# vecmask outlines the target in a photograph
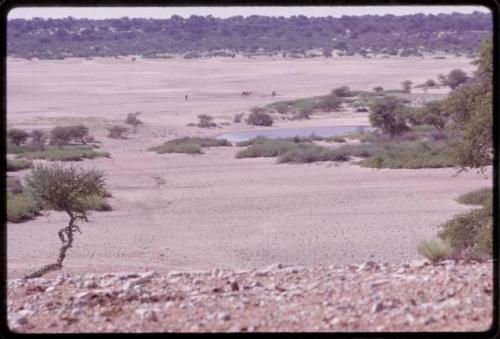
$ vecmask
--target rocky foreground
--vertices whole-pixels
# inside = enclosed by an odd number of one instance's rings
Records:
[[[261,270],[234,271],[217,269],[210,271],[188,272],[173,271],[162,276],[154,272],[74,275],[62,274],[53,279],[38,278],[27,281],[20,279],[8,281],[7,300],[9,327],[16,332],[180,332],[325,331],[329,332],[370,331],[487,331],[492,322],[493,299],[492,262],[468,263],[447,261],[433,266],[423,261],[400,265],[368,262],[361,265],[319,267],[315,268],[287,267],[277,264]]]

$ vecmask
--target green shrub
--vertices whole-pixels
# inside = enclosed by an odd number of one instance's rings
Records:
[[[278,163],[310,163],[320,161],[345,161],[349,160],[348,154],[337,149],[331,149],[324,147],[316,145],[303,145],[306,147],[302,147],[289,150],[281,154],[278,159]]]
[[[469,205],[485,205],[492,202],[493,198],[493,193],[491,188],[485,188],[481,189],[464,194],[458,197],[457,200],[459,203]]]
[[[29,133],[21,129],[16,128],[12,128],[7,131],[7,139],[12,143],[17,146],[18,146],[26,141],[29,136]]]
[[[268,114],[266,113],[264,109],[260,108],[257,108],[252,110],[252,111],[247,118],[246,122],[251,125],[262,126],[272,126],[273,122],[273,118]]]
[[[276,157],[290,150],[297,148],[301,144],[294,143],[280,139],[256,138],[251,145],[251,146],[236,153],[236,158],[243,158],[266,157]]]
[[[26,220],[31,219],[36,216],[39,211],[39,209],[32,199],[30,199],[28,195],[24,193],[14,194],[10,192],[7,192],[7,220],[11,222],[21,222]]]
[[[238,113],[240,114],[236,114],[233,119],[233,122],[236,123],[241,123],[242,119],[244,115],[243,113]]]
[[[287,104],[283,103],[279,103],[273,108],[280,114],[287,114],[289,111],[289,106]]]
[[[19,146],[12,143],[7,143],[7,154],[18,154],[28,152],[32,152],[37,151],[37,148],[31,145],[23,145]]]
[[[106,201],[106,197],[102,195],[93,194],[93,195],[86,196],[86,197],[82,199],[82,201],[85,207],[85,209],[89,210],[102,211],[108,211],[112,210],[112,208],[110,204]]]
[[[149,150],[155,151],[159,154],[170,153],[176,153],[199,154],[203,153],[201,148],[204,147],[231,146],[231,143],[225,139],[206,138],[196,137],[184,137],[180,138],[174,139],[168,141],[161,145],[151,147]]]
[[[27,169],[33,166],[33,163],[30,161],[20,159],[12,160],[8,159],[7,162],[7,171],[17,171],[25,169]]]
[[[12,178],[8,177],[6,181],[7,189],[7,191],[13,194],[18,194],[23,192],[25,190],[24,189],[19,179],[17,178]]]
[[[197,125],[197,126],[201,128],[207,128],[216,127],[216,125],[213,121],[213,117],[209,115],[203,114],[199,115],[198,116],[199,121]]]
[[[107,152],[98,152],[94,151],[91,147],[68,147],[66,148],[54,148],[46,149],[42,151],[34,152],[21,153],[16,156],[18,158],[23,158],[31,160],[42,159],[50,161],[79,161],[85,159],[92,159],[98,157],[105,157],[109,158],[110,154]]]
[[[458,215],[441,226],[441,230],[438,235],[443,240],[448,241],[453,249],[457,251],[471,250],[480,253],[492,255],[492,233],[493,217],[492,202],[490,201],[482,207],[463,214]]]
[[[72,141],[83,143],[85,143],[84,138],[89,135],[89,130],[87,126],[81,125],[61,126],[57,126],[52,129],[50,133],[50,144],[53,145],[60,146],[68,144]]]
[[[430,261],[434,263],[446,259],[451,256],[452,250],[451,246],[447,243],[442,241],[436,240],[424,240],[419,243],[417,249],[420,255],[421,255]]]

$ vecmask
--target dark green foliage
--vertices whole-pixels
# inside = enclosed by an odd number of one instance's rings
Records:
[[[458,202],[462,204],[471,205],[484,205],[491,204],[493,200],[493,192],[491,188],[484,188],[479,190],[470,192],[460,196],[457,199]]]
[[[186,58],[204,55],[223,55],[232,56],[235,52],[248,55],[285,53],[292,57],[304,57],[310,48],[322,48],[324,56],[329,57],[334,49],[349,55],[357,53],[365,56],[368,49],[374,54],[386,53],[395,56],[401,48],[403,55],[418,55],[422,52],[441,51],[467,53],[475,52],[480,40],[492,32],[491,14],[475,12],[471,14],[459,14],[435,15],[373,16],[313,17],[295,16],[290,18],[257,16],[222,18],[195,16],[184,18],[175,15],[169,19],[156,19],[126,18],[97,20],[66,18],[62,19],[40,19],[32,20],[16,19],[8,20],[7,39],[7,51],[9,56],[29,58],[60,59],[68,56],[81,57],[133,55],[162,58],[170,54],[183,54]]]
[[[184,137],[180,138],[174,139],[168,141],[161,145],[149,148],[150,151],[156,151],[158,154],[171,153],[203,154],[202,147],[232,146],[230,142],[224,139],[205,138],[197,137]]]
[[[13,144],[17,146],[19,146],[24,143],[25,143],[29,136],[29,133],[21,129],[16,128],[12,128],[7,131],[7,139]]]
[[[377,86],[373,88],[373,92],[378,93],[380,93],[384,91],[383,87],[381,86]]]
[[[305,145],[307,146],[289,150],[281,154],[278,158],[278,163],[309,163],[321,161],[345,161],[349,160],[347,153],[337,149],[331,149],[324,147],[316,145]]]
[[[413,82],[409,80],[406,80],[401,83],[401,84],[404,92],[409,93],[411,92],[411,87],[412,89]]]
[[[493,116],[492,106],[493,100],[493,78],[492,39],[484,41],[479,52],[479,57],[475,62],[478,67],[474,74],[470,84],[464,85],[454,90],[443,103],[443,109],[448,111],[453,122],[452,128],[459,131],[463,131],[463,141],[457,145],[454,154],[460,164],[463,168],[470,167],[483,169],[492,163],[493,153],[493,140],[492,136]]]
[[[114,125],[114,126],[107,128],[108,132],[108,136],[109,138],[118,139],[122,139],[124,138],[123,133],[124,133],[128,130],[126,127],[118,125]]]
[[[342,100],[337,94],[333,93],[332,93],[328,95],[327,95],[321,100],[320,105],[321,108],[328,112],[339,110],[342,105]]]
[[[53,128],[50,133],[50,144],[53,145],[60,146],[68,144],[72,142],[72,141],[82,143],[86,143],[84,139],[88,135],[89,131],[88,127],[81,125],[62,126],[58,126]]]
[[[439,75],[440,81],[443,86],[447,86],[451,88],[452,90],[464,84],[469,78],[465,72],[463,70],[459,69],[455,69],[451,71],[450,71],[448,75],[447,76],[443,75]]]
[[[10,192],[7,192],[7,221],[16,223],[32,219],[38,214],[40,209],[37,205],[26,193],[22,193],[14,194]]]
[[[37,129],[33,129],[30,134],[31,140],[31,145],[37,149],[38,150],[43,150],[45,146],[45,143],[48,137],[48,136],[43,130]]]
[[[243,113],[238,113],[240,114],[236,114],[233,119],[233,122],[236,123],[241,123],[242,119],[244,115]]]
[[[438,234],[440,238],[449,242],[454,250],[458,252],[469,251],[492,256],[493,216],[492,203],[490,201],[481,207],[466,213],[460,214],[455,217],[441,226],[441,230]]]
[[[267,113],[265,109],[261,108],[253,108],[251,112],[247,118],[246,122],[250,125],[263,126],[272,126],[273,122],[273,118]]]
[[[287,151],[300,147],[298,143],[294,143],[287,141],[279,139],[255,138],[251,146],[243,150],[241,150],[236,154],[236,158],[243,158],[266,157],[276,157],[282,154]]]
[[[91,147],[87,146],[66,146],[59,148],[47,148],[41,151],[37,151],[20,153],[15,157],[19,158],[23,158],[31,160],[44,159],[50,161],[79,161],[85,159],[92,159],[98,157],[105,157],[109,158],[110,154],[106,152],[100,152],[94,151]]]
[[[32,167],[33,165],[32,161],[20,160],[15,159],[15,160],[8,159],[7,162],[7,171],[17,171],[27,169]]]
[[[355,92],[352,92],[348,86],[341,86],[343,87],[339,87],[332,90],[332,93],[339,97],[350,97],[355,95]]]
[[[369,119],[372,126],[381,128],[380,129],[385,133],[389,134],[392,138],[409,130],[408,121],[408,116],[404,106],[400,99],[390,96],[388,96],[381,99],[375,100],[370,106],[370,111]]]
[[[216,125],[217,124],[213,123],[213,117],[209,116],[211,115],[201,114],[203,115],[198,115],[199,123],[198,121],[197,127],[203,128],[207,128],[216,127]]]
[[[442,101],[432,101],[424,103],[424,107],[411,109],[407,111],[410,113],[409,117],[410,121],[415,125],[420,125],[424,124],[433,126],[439,131],[443,131],[447,122],[449,119],[449,113],[443,106]]]

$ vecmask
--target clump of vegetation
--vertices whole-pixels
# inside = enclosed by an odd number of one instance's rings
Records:
[[[209,115],[205,114],[200,114],[202,115],[198,115],[199,123],[198,121],[197,127],[204,128],[209,128],[218,126],[213,121],[213,117]]]
[[[125,121],[126,124],[131,125],[133,129],[133,133],[136,133],[137,131],[138,126],[143,124],[143,122],[136,117],[141,114],[139,113],[141,112],[136,112],[134,113],[129,113],[126,118]]]
[[[34,164],[30,161],[19,159],[13,159],[15,160],[8,159],[7,162],[7,171],[17,171],[27,169],[32,167],[33,165]]]
[[[333,92],[323,97],[323,98],[320,103],[320,107],[327,112],[335,111],[339,110],[342,105],[343,100],[335,93]]]
[[[43,150],[45,146],[46,140],[48,139],[48,135],[43,130],[37,129],[33,129],[30,134],[31,140],[31,144],[35,149],[39,150]]]
[[[7,131],[7,139],[13,144],[17,146],[19,146],[24,143],[25,143],[29,136],[29,133],[21,129],[16,128],[12,128]]]
[[[112,210],[112,208],[108,201],[107,202],[106,197],[110,194],[106,192],[102,192],[101,194],[92,194],[81,198],[82,203],[85,207],[86,210],[103,211],[108,211]]]
[[[385,133],[389,134],[392,138],[395,136],[400,135],[409,130],[408,121],[409,119],[403,103],[398,98],[391,96],[387,96],[374,102],[370,106],[370,110],[371,112],[369,116],[370,122],[374,127],[379,127]]]
[[[80,221],[88,222],[88,210],[87,197],[94,196],[104,196],[105,192],[104,172],[93,169],[86,169],[73,166],[66,167],[59,164],[53,164],[47,165],[41,164],[35,166],[32,170],[26,177],[26,190],[35,203],[45,209],[50,210],[63,211],[68,215],[69,219],[68,225],[58,231],[58,235],[62,243],[56,263],[45,266],[25,276],[26,279],[39,277],[49,272],[61,269],[68,250],[72,247],[74,239],[75,232],[81,232],[77,223]]]
[[[267,113],[265,109],[261,108],[253,108],[246,121],[248,125],[265,126],[272,126],[273,122],[273,118]]]
[[[68,144],[73,141],[79,143],[86,144],[85,138],[89,133],[89,129],[85,125],[81,125],[62,126],[58,126],[53,128],[50,133],[50,144],[60,147]]]
[[[309,163],[321,161],[345,161],[349,160],[347,153],[337,149],[331,149],[324,147],[316,145],[303,145],[306,147],[301,147],[289,150],[281,154],[278,158],[278,163]]]
[[[469,78],[465,72],[463,70],[459,69],[454,69],[447,74],[449,75],[445,75],[441,74],[438,77],[440,81],[442,86],[446,86],[451,88],[452,90],[457,88],[466,83]]]
[[[251,141],[247,141],[247,143],[250,142],[250,146],[236,153],[236,158],[243,158],[266,157],[275,157],[279,156],[287,151],[303,146],[299,144],[280,139],[261,138],[252,139]],[[238,144],[242,146],[242,143]]]
[[[7,183],[6,181],[7,187],[7,191],[13,194],[23,193],[24,189],[21,183],[20,179],[16,178],[7,177]]]
[[[459,203],[469,205],[485,205],[493,202],[493,193],[491,188],[484,188],[482,189],[481,189],[464,194],[458,197],[457,200]]]
[[[28,220],[33,218],[39,213],[40,209],[38,205],[31,199],[29,195],[23,192],[15,194],[8,191],[7,194],[7,221],[16,223]]]
[[[491,257],[492,253],[493,225],[493,215],[492,202],[490,201],[481,207],[472,211],[458,215],[441,226],[441,230],[437,235],[443,240],[448,241],[455,252],[459,255],[471,255]]]
[[[108,128],[107,127],[108,133],[107,137],[110,138],[117,139],[121,139],[125,138],[122,134],[129,130],[126,127],[118,125],[115,125]]]
[[[242,120],[244,115],[243,113],[239,113],[235,115],[233,119],[233,122],[236,123],[241,123]]]
[[[425,240],[420,242],[417,248],[419,254],[426,258],[430,261],[434,263],[447,259],[451,255],[452,249],[449,243],[438,240]]]
[[[401,84],[404,92],[406,93],[410,93],[412,88],[413,82],[409,80],[406,80],[401,83]]]
[[[37,160],[41,159],[51,161],[79,161],[85,159],[91,159],[99,157],[104,157],[109,158],[110,154],[107,152],[100,152],[94,151],[91,147],[87,146],[66,146],[68,147],[46,149],[42,151],[38,151],[30,152],[19,153],[16,157],[21,158],[32,160]]]
[[[158,154],[171,153],[203,154],[202,147],[232,146],[230,142],[225,139],[206,138],[196,137],[184,137],[180,138],[174,139],[168,141],[161,145],[151,147],[149,150],[157,152]]]

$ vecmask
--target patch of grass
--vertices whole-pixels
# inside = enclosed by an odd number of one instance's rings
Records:
[[[19,145],[19,146],[12,143],[7,143],[6,152],[8,154],[17,154],[29,152],[33,152],[37,151],[36,147],[29,145]]]
[[[493,197],[493,193],[491,188],[485,188],[481,189],[464,194],[458,197],[457,200],[459,203],[469,205],[485,205],[492,202]]]
[[[24,193],[14,194],[10,192],[7,192],[7,219],[8,221],[16,223],[28,220],[34,218],[39,212],[39,207],[30,199],[28,195]]]
[[[298,148],[289,150],[280,155],[278,159],[278,163],[309,163],[321,161],[345,161],[349,160],[347,153],[336,149],[331,149],[324,147],[316,145],[304,145],[305,147]]]
[[[448,258],[451,254],[452,250],[451,245],[445,242],[438,240],[425,240],[421,241],[417,247],[418,253],[427,259],[432,262],[435,263]]]
[[[453,159],[450,147],[446,142],[440,141],[416,141],[414,142],[393,142],[380,144],[371,149],[372,154],[360,163],[363,167],[384,168],[399,169],[404,168],[409,169],[455,167],[457,162]],[[365,146],[364,150],[368,155],[370,148]],[[355,149],[357,145],[352,145],[352,148]]]
[[[34,164],[30,161],[25,160],[21,159],[13,159],[15,160],[8,159],[7,162],[7,171],[17,171],[27,169],[32,167],[33,165]]]
[[[304,98],[296,100],[275,102],[267,105],[264,107],[271,110],[275,110],[281,114],[285,114],[291,111],[310,110],[314,110],[319,108],[321,100],[325,97],[323,96],[316,96],[314,97]]]
[[[244,158],[267,157],[275,157],[279,156],[287,151],[294,149],[301,146],[300,144],[294,143],[281,139],[257,138],[252,139],[252,144],[247,148],[240,151],[236,153],[236,158]]]
[[[42,159],[50,161],[79,161],[85,159],[92,159],[98,157],[105,157],[109,158],[110,154],[107,152],[97,152],[92,149],[92,147],[86,146],[67,146],[60,148],[48,148],[44,150],[32,152],[20,153],[15,157],[19,158],[23,158],[31,160]]]
[[[85,205],[86,209],[90,210],[101,211],[108,211],[112,210],[112,208],[110,204],[106,201],[106,197],[104,196],[94,194],[94,195],[87,196],[83,201],[84,205]]]
[[[168,141],[161,145],[155,146],[148,149],[151,151],[156,151],[158,154],[171,153],[202,154],[202,147],[233,146],[230,142],[225,139],[206,138],[196,137],[183,137],[181,138],[173,139]]]

